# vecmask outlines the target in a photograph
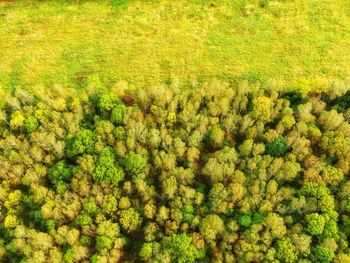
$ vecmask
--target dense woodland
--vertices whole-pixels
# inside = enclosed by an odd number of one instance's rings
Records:
[[[335,81],[329,84],[315,83],[315,90],[295,92],[280,89],[277,83],[268,83],[263,87],[245,82],[233,85],[214,80],[208,83],[192,83],[178,87],[175,82],[164,86],[137,89],[122,83],[115,88],[95,89],[80,91],[64,89],[58,86],[46,91],[35,90],[31,92],[19,89],[0,101],[0,257],[3,262],[89,262],[93,263],[116,262],[256,262],[307,263],[350,262],[350,123],[350,84],[342,81]]]

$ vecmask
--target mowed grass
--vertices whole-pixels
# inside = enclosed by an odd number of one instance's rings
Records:
[[[49,88],[56,85],[78,88],[83,88],[90,85],[110,87],[120,80],[126,81],[133,85],[145,86],[178,79],[188,81],[195,79],[203,80],[214,77],[235,81],[246,79],[252,82],[258,81],[264,83],[270,80],[275,80],[282,85],[297,85],[314,79],[321,80],[343,79],[350,76],[350,0],[317,0],[251,1],[247,0],[217,1],[194,0],[190,1],[163,0],[157,1],[128,1],[124,0],[104,1],[91,1],[18,1],[0,4],[0,89],[13,90],[18,87],[31,88],[42,86]]]

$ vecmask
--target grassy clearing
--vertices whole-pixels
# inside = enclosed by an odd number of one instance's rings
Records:
[[[56,84],[80,88],[89,85],[112,85],[119,80],[125,80],[134,85],[146,85],[170,80],[175,77],[182,79],[217,77],[233,80],[245,79],[264,82],[273,78],[285,85],[298,85],[298,83],[315,79],[328,80],[336,78],[344,78],[350,76],[350,2],[346,0],[244,1],[245,0],[217,1],[194,0],[190,1],[137,1],[116,0],[112,1],[41,1],[5,3],[0,4],[0,86],[12,90],[17,87],[30,87],[41,85],[49,87]]]

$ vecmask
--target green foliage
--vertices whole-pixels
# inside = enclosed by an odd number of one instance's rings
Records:
[[[66,152],[69,157],[72,157],[86,153],[87,154],[92,154],[95,150],[95,144],[97,139],[97,135],[93,131],[85,129],[82,129],[73,137],[67,140],[66,145]]]
[[[213,240],[219,236],[224,230],[224,222],[218,215],[214,214],[212,215],[208,215],[204,218],[203,218],[199,226],[200,232],[205,238],[209,240]]]
[[[117,7],[122,6],[123,6],[127,5],[128,1],[129,0],[110,0],[110,3],[114,6],[119,6]]]
[[[276,258],[280,260],[281,262],[286,263],[292,263],[297,261],[297,256],[295,252],[296,251],[295,247],[290,239],[291,238],[284,238],[282,239],[277,241],[276,252]]]
[[[46,261],[73,262],[121,262],[210,262],[214,261],[233,262],[346,262],[349,250],[350,218],[349,148],[350,134],[347,113],[339,114],[334,111],[326,111],[328,98],[345,92],[324,89],[322,96],[311,91],[312,81],[302,81],[306,103],[293,108],[280,92],[244,83],[236,87],[234,83],[226,84],[220,82],[189,84],[192,88],[178,88],[176,83],[168,82],[172,86],[148,90],[126,87],[122,81],[111,88],[123,94],[124,105],[113,92],[95,94],[89,98],[90,89],[103,86],[97,73],[78,81],[89,86],[87,93],[65,95],[58,85],[49,96],[32,102],[21,93],[5,99],[0,116],[3,129],[0,141],[0,262],[42,262]],[[26,128],[27,116],[35,116],[41,126],[31,132]],[[277,8],[273,5],[264,8]]]
[[[31,133],[35,131],[39,126],[40,125],[38,119],[33,116],[28,116],[24,121],[24,127],[27,133]]]
[[[338,239],[339,237],[338,232],[339,234],[339,231],[337,223],[335,220],[330,220],[326,222],[324,228],[322,235],[322,238],[331,238]]]
[[[83,237],[82,235],[79,241],[79,243],[83,246],[91,246],[93,243],[93,241],[91,237],[87,236],[84,235]]]
[[[343,151],[346,147],[347,143],[342,132],[338,131],[328,131],[323,134],[321,139],[320,146],[323,150],[327,151],[331,156],[340,156]]]
[[[188,204],[187,204],[182,208],[183,220],[185,222],[191,224],[195,216],[195,212],[193,206]]]
[[[312,213],[314,214],[309,214],[306,216],[307,226],[306,230],[312,235],[321,235],[323,232],[325,225],[325,220],[323,216],[316,213]]]
[[[350,92],[347,92],[344,96],[340,96],[332,100],[329,104],[335,108],[338,112],[344,112],[350,108]]]
[[[97,214],[99,213],[99,209],[95,203],[96,202],[86,202],[84,205],[84,209],[87,213],[92,214]]]
[[[210,145],[211,144],[214,147],[218,147],[222,146],[224,139],[224,131],[217,126],[214,126],[208,133],[206,139]]]
[[[73,175],[73,168],[72,166],[67,164],[66,161],[63,160],[58,162],[53,166],[49,169],[49,178],[54,185],[58,188],[62,188],[62,187],[66,188],[66,183],[68,183],[71,179]]]
[[[253,98],[252,103],[252,110],[250,113],[253,119],[259,119],[265,121],[269,121],[270,119],[272,102],[270,98],[264,96],[262,97],[257,97]]]
[[[122,169],[116,161],[115,151],[111,148],[107,147],[102,150],[98,159],[96,163],[96,166],[94,171],[92,175],[93,180],[97,182],[103,182],[117,184],[124,179],[124,173]]]
[[[98,261],[98,254],[96,253],[92,255],[90,259],[90,262],[93,263],[98,263],[99,259]]]
[[[320,211],[324,213],[331,212],[334,208],[334,198],[330,195],[329,190],[325,185],[321,185],[316,183],[308,182],[310,183],[307,183],[300,189],[299,194],[307,196],[315,197],[318,201],[317,206]]]
[[[121,211],[119,221],[122,226],[127,232],[131,232],[135,231],[142,222],[142,219],[137,211],[133,208],[129,208],[129,209]]]
[[[166,237],[163,241],[162,246],[166,252],[167,251],[170,254],[172,263],[173,262],[183,263],[188,262],[195,262],[198,260],[202,259],[205,255],[203,252],[195,248],[192,243],[192,238],[184,233],[181,234],[175,234],[169,237]]]
[[[116,223],[114,223],[110,220],[106,220],[99,224],[98,228],[97,229],[97,234],[99,235],[103,235],[107,236],[111,238],[114,238],[118,236],[119,234],[119,225]]]
[[[334,256],[334,252],[328,248],[318,245],[314,247],[313,246],[312,251],[311,258],[312,262],[323,263],[331,263]]]
[[[238,221],[239,225],[244,226],[242,227],[247,227],[252,223],[252,219],[251,219],[250,215],[246,214],[241,214],[243,215],[238,216]]]
[[[119,140],[124,140],[126,135],[125,129],[123,127],[119,126],[115,128],[114,134],[115,138]]]
[[[125,156],[125,157],[122,162],[123,166],[124,166],[126,171],[134,175],[141,173],[145,169],[147,162],[147,160],[139,154],[134,153],[132,152]]]
[[[45,226],[48,232],[49,231],[55,230],[55,226],[56,224],[54,220],[52,219],[48,219],[50,220],[45,220]]]
[[[143,244],[140,250],[138,255],[142,258],[145,259],[147,259],[151,257],[152,255],[152,250],[153,252],[152,245],[154,244],[150,243],[143,243]]]
[[[280,157],[284,155],[287,149],[287,143],[285,139],[281,136],[280,136],[270,143],[268,143],[266,148],[267,152],[270,156],[276,157]]]
[[[123,104],[118,104],[112,111],[111,118],[111,122],[117,125],[121,124],[123,123],[124,115],[126,114],[127,110],[126,106]]]
[[[107,249],[111,249],[113,244],[113,239],[107,236],[97,236],[96,241],[96,249],[99,250],[106,248]]]
[[[101,111],[110,111],[114,108],[121,103],[119,99],[115,94],[111,93],[103,93],[97,92],[91,96],[91,100],[94,105]]]
[[[76,219],[75,220],[75,224],[78,226],[83,226],[88,225],[93,223],[93,221],[91,217],[87,214],[83,213],[83,214],[78,215]]]
[[[63,257],[63,261],[66,263],[73,263],[74,261],[74,252],[72,248],[70,248],[66,250]]]

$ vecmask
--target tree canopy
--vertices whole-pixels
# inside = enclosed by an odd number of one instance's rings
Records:
[[[135,87],[116,92],[102,90],[83,93],[72,91],[68,93],[53,92],[29,102],[14,94],[12,99],[1,104],[0,141],[0,261],[7,262],[273,262],[349,262],[350,208],[350,110],[345,102],[327,91],[293,95],[283,90],[278,91],[246,83],[236,86],[218,81],[181,88],[174,83],[165,88],[147,90]]]

